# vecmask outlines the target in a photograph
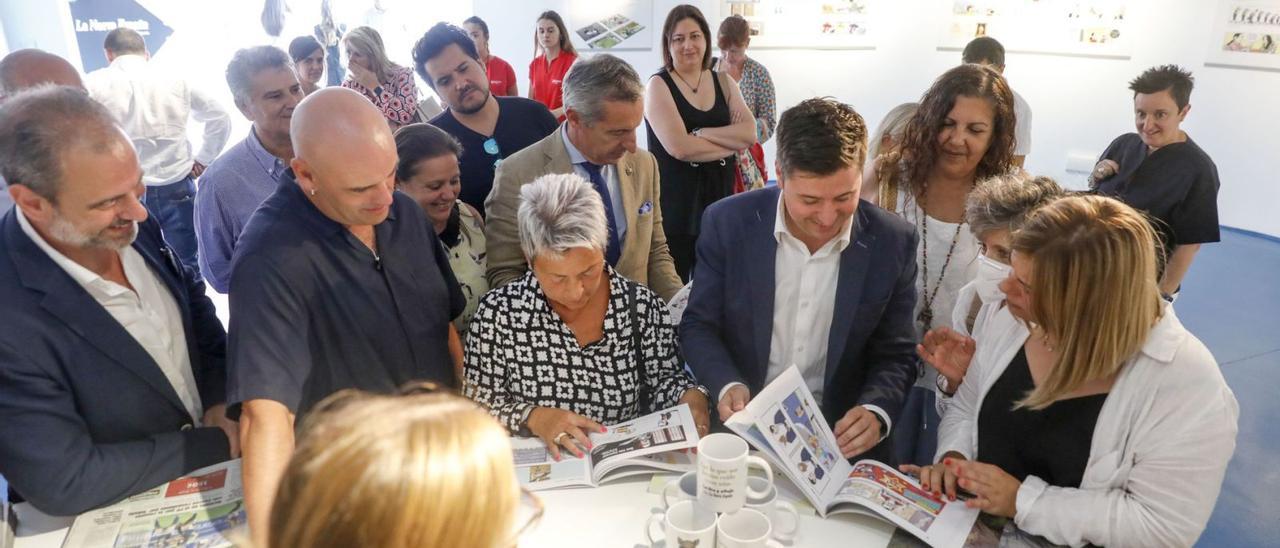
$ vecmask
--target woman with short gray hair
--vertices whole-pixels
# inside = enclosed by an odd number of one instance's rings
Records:
[[[651,290],[617,274],[604,260],[608,229],[602,200],[591,184],[576,174],[548,174],[521,188],[521,201],[517,217],[521,245],[530,270],[518,280],[489,292],[482,300],[466,337],[465,394],[483,405],[514,434],[540,437],[558,460],[561,448],[581,457],[590,432],[602,431],[604,426],[683,403],[689,404],[699,434],[707,434],[709,423],[709,398],[679,363],[675,330],[663,301]]]

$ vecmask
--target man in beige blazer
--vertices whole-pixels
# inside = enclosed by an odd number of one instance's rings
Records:
[[[577,173],[601,192],[620,250],[607,250],[606,257],[616,258],[615,269],[624,276],[649,287],[668,301],[683,285],[675,270],[662,227],[659,194],[659,176],[656,161],[650,153],[636,148],[635,131],[643,119],[643,87],[636,72],[624,61],[606,53],[576,62],[564,79],[563,86],[566,122],[551,135],[503,160],[496,172],[492,191],[486,200],[487,277],[494,288],[523,276],[528,267],[520,246],[517,218],[521,187],[542,175],[552,173]]]

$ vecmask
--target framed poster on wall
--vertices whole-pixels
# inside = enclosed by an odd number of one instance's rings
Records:
[[[714,32],[721,20],[732,15],[740,15],[748,21],[751,29],[751,49],[873,49],[872,17],[875,0],[721,0],[720,18],[709,22]]]
[[[654,29],[652,0],[625,0],[621,1],[599,0],[570,0],[566,23],[574,45],[579,51],[636,50],[648,51],[653,49],[653,35],[661,29]]]
[[[942,0],[949,16],[940,37],[939,49],[960,49],[977,36],[990,36],[1000,41],[1007,51],[1014,52],[1128,58],[1132,41],[1128,19],[1129,0]]]
[[[1280,22],[1280,0],[1221,0],[1215,14],[1213,31],[1211,35],[1207,65],[1280,71]]]

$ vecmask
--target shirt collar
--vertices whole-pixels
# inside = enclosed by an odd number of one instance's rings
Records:
[[[48,243],[32,226],[20,208],[16,208],[18,223],[25,234],[56,264],[61,268],[80,286],[101,285],[105,287],[110,287],[116,284],[104,285],[106,280],[99,275],[67,257]]]
[[[142,66],[146,64],[147,60],[144,56],[136,54],[127,54],[117,56],[110,64],[109,66],[124,70],[128,70]]]
[[[1187,333],[1174,312],[1174,308],[1168,303],[1162,302],[1162,315],[1148,334],[1147,339],[1144,343],[1141,352],[1154,359],[1161,362],[1171,362]]]
[[[251,126],[249,138],[246,141],[249,151],[267,173],[274,179],[278,179],[287,167],[284,162],[270,153],[261,142],[256,133],[256,128]]]
[[[784,234],[785,235],[799,241],[797,237],[791,233],[785,219],[786,211],[783,196],[783,191],[779,188],[777,210],[775,218],[774,233],[775,240],[781,243]],[[855,214],[848,219],[844,228],[835,239],[835,251],[838,253],[843,252],[848,246],[851,240],[853,225],[857,216],[856,210]],[[833,242],[829,241],[822,246],[825,247]]]
[[[570,139],[567,129],[568,125],[567,121],[562,123],[560,129],[562,136],[571,164],[576,165],[589,162],[581,152],[574,145]]]

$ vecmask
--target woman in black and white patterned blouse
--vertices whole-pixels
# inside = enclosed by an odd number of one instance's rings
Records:
[[[483,405],[513,433],[540,437],[558,459],[561,447],[581,457],[579,445],[587,446],[587,432],[681,403],[689,403],[699,434],[706,434],[710,419],[707,394],[683,369],[677,354],[676,334],[665,305],[654,292],[620,276],[604,260],[609,228],[600,194],[580,176],[553,173],[522,187],[518,219],[522,248],[531,265],[529,274],[484,296],[473,319],[465,345],[465,394]]]

